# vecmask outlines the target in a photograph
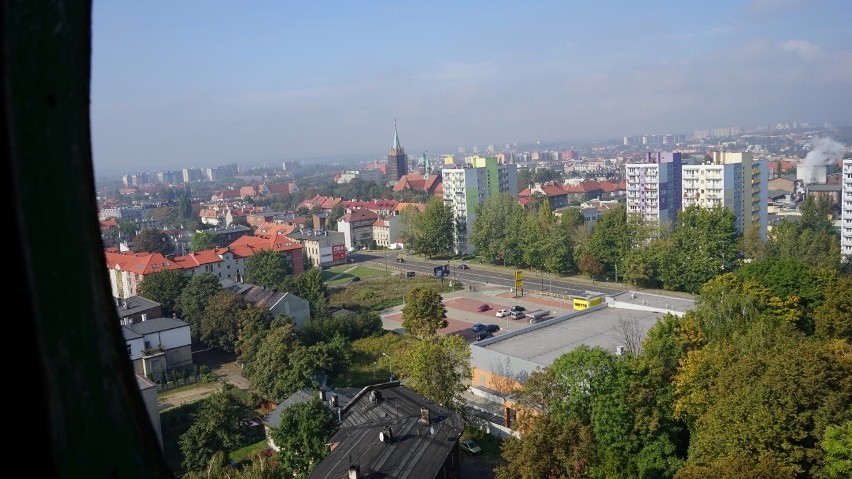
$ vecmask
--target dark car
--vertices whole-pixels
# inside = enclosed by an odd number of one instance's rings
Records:
[[[473,332],[479,332],[483,331],[486,327],[485,325],[480,323],[476,323],[471,328]]]
[[[413,271],[408,271],[403,273],[403,276],[408,277],[414,277],[416,273]]]
[[[398,263],[403,263],[405,262],[404,258],[396,258],[395,262],[396,261]]]
[[[514,305],[516,306],[512,306],[510,310],[512,312],[521,312],[526,310],[526,308],[522,306],[518,305]]]
[[[484,312],[489,310],[490,308],[491,307],[487,304],[483,304],[477,307],[477,309],[478,312]]]
[[[460,264],[458,267],[458,269],[466,270],[469,269],[469,266],[465,264]]]
[[[490,338],[494,337],[491,333],[487,332],[481,332],[475,336],[475,340],[477,341],[481,341]]]
[[[351,278],[351,282],[355,282],[360,281],[361,278],[358,276],[354,276]]]
[[[500,326],[499,326],[495,324],[488,324],[487,326],[486,324],[484,331],[490,333],[496,332],[500,330]]]

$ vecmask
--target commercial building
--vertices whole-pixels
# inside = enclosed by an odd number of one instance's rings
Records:
[[[748,224],[757,224],[762,238],[766,237],[768,218],[768,200],[767,193],[768,173],[766,160],[754,160],[752,152],[729,152],[715,151],[711,163],[682,165],[682,183],[683,207],[694,205],[704,208],[711,208],[717,206],[725,206],[733,212],[737,230],[743,232]]]
[[[677,213],[681,208],[682,162],[681,152],[648,152],[643,162],[635,163],[629,163],[625,165],[627,188],[627,199],[626,203],[627,215],[643,220],[647,225],[675,224]]]
[[[473,248],[467,241],[473,231],[473,224],[476,219],[476,207],[492,196],[500,194],[508,194],[517,199],[519,194],[518,189],[517,166],[513,164],[500,164],[497,158],[491,157],[485,158],[476,156],[467,158],[463,168],[445,168],[441,170],[443,187],[443,200],[445,204],[451,207],[456,227],[454,231],[454,249],[456,253],[472,254]]]

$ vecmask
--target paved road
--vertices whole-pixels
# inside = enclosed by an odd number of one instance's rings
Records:
[[[564,295],[584,295],[590,292],[609,294],[621,293],[625,290],[602,286],[608,283],[586,284],[578,281],[556,278],[546,273],[524,270],[524,287],[527,292],[536,291],[544,291],[550,293]],[[460,269],[456,266],[461,262],[453,261],[449,263],[451,273],[449,279],[457,278],[467,284],[495,285],[510,288],[514,287],[514,270],[475,264],[469,265],[469,269]],[[414,271],[418,274],[427,274],[432,275],[435,267],[442,264],[449,264],[445,261],[427,261],[407,256],[404,263],[397,263],[395,260],[400,253],[394,252],[384,254],[377,252],[359,252],[352,256],[355,261],[377,264],[396,271]]]

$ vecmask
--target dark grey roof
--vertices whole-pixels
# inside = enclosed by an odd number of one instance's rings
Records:
[[[189,326],[189,323],[175,318],[156,318],[125,326],[126,328],[130,328],[137,333],[142,335]]]
[[[334,448],[331,452],[307,477],[314,479],[346,478],[350,465],[357,465],[360,469],[360,478],[389,478],[434,479],[449,455],[453,453],[464,427],[461,416],[429,401],[397,382],[393,382],[363,388],[342,412],[343,419],[338,432],[330,441]],[[421,422],[421,406],[429,409],[430,425]],[[380,434],[390,427],[392,439],[389,443],[380,441]],[[382,397],[378,401],[371,398],[373,391],[377,391]]]
[[[283,410],[294,404],[307,402],[314,398],[320,398],[319,390],[302,389],[292,394],[282,402],[271,412],[263,418],[263,423],[270,427],[279,427],[281,418],[280,417]],[[326,391],[326,397],[328,401],[332,396],[336,394],[338,407],[345,407],[349,402],[351,397],[355,396],[360,390],[356,388],[340,388]]]
[[[255,285],[252,284],[236,282],[232,280],[225,278],[220,279],[220,283],[223,289],[239,294],[243,294]]]
[[[249,227],[237,224],[233,224],[225,228],[221,228],[209,229],[203,231],[211,233],[215,235],[223,235],[236,232],[243,232],[247,231],[249,232],[253,231]]]
[[[118,300],[121,302],[117,306],[117,310],[120,317],[125,317],[161,306],[160,303],[150,300],[140,296],[132,296],[124,300]]]
[[[775,198],[782,197],[788,195],[792,194],[791,193],[785,190],[781,189],[770,189],[772,190],[768,190],[767,194],[768,198]]]
[[[807,186],[807,191],[822,192],[840,192],[842,189],[842,185],[838,184],[811,184]]]
[[[128,326],[122,326],[122,333],[125,340],[126,341],[140,338],[143,336],[142,335],[129,328]]]

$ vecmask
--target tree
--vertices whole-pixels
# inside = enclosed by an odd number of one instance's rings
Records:
[[[196,252],[203,251],[215,248],[217,246],[216,242],[216,238],[213,233],[206,231],[201,231],[192,235],[190,245],[192,252]]]
[[[259,451],[252,455],[248,463],[241,463],[238,468],[226,464],[227,457],[225,453],[220,451],[213,455],[208,464],[202,471],[191,471],[184,475],[182,479],[280,479],[281,476],[276,463],[271,456]]]
[[[818,336],[825,338],[833,338],[842,339],[848,343],[852,343],[852,277],[837,277],[833,282],[826,286],[825,301],[817,307],[813,314],[813,320],[815,324],[815,331]]]
[[[406,209],[403,213],[402,235],[413,250],[422,253],[426,257],[435,256],[452,251],[454,222],[451,208],[443,203],[439,198],[433,198],[426,204],[426,208],[422,213],[414,208]]]
[[[494,265],[503,262],[509,265],[518,265],[512,260],[523,257],[519,240],[525,213],[515,197],[507,194],[499,194],[490,197],[483,203],[476,206],[476,220],[472,226],[472,233],[468,240],[476,249],[478,255]]]
[[[834,228],[831,219],[834,203],[830,196],[820,196],[816,198],[812,196],[808,195],[800,206],[801,218],[801,228],[804,230],[808,229],[816,231],[825,230],[825,231],[834,232]]]
[[[470,364],[470,347],[462,337],[457,335],[446,335],[429,339],[418,341],[405,357],[400,368],[405,379],[407,385],[428,399],[451,409],[460,410],[464,402],[462,394],[466,391],[472,374]]]
[[[271,250],[264,250],[254,253],[245,260],[245,282],[269,288],[279,288],[291,272],[291,269],[287,257],[284,253]]]
[[[603,271],[603,265],[599,259],[590,253],[585,253],[581,255],[578,265],[581,271],[589,275],[593,279],[599,277]]]
[[[241,446],[243,435],[241,420],[251,418],[251,412],[230,390],[226,389],[211,395],[204,400],[194,417],[191,426],[179,439],[180,450],[184,458],[183,467],[188,470],[197,470],[206,466],[217,451],[229,452],[235,450]]]
[[[501,452],[507,463],[496,468],[496,479],[537,479],[544,478],[561,479],[590,477],[590,471],[597,463],[594,434],[588,426],[576,419],[562,421],[546,414],[534,416],[525,423],[520,439],[511,437],[503,441]]]
[[[834,352],[831,344],[815,341],[802,341],[788,331],[777,330],[777,335],[758,330],[751,330],[752,335],[760,335],[763,342],[756,349],[753,336],[736,341],[736,355],[728,361],[729,365],[718,369],[718,376],[705,391],[707,406],[697,419],[692,430],[687,465],[707,465],[727,457],[742,456],[754,463],[765,457],[774,457],[779,466],[798,472],[799,477],[812,477],[818,468],[822,454],[820,445],[827,427],[850,419],[849,405],[852,401],[852,362]]]
[[[326,225],[326,230],[337,230],[337,221],[346,213],[346,209],[343,203],[336,203],[332,208],[329,213]]]
[[[744,258],[754,261],[760,261],[767,258],[768,248],[767,242],[762,239],[760,233],[760,225],[757,223],[752,223],[746,226],[741,241],[741,250]]]
[[[272,429],[272,439],[280,449],[276,457],[284,477],[305,478],[318,463],[328,454],[329,450],[327,443],[336,431],[336,418],[332,410],[317,397],[305,402],[296,403],[285,408],[281,413],[279,426]]]
[[[178,298],[176,304],[176,308],[183,319],[189,322],[192,330],[197,335],[199,331],[203,328],[202,324],[206,307],[210,298],[223,289],[217,277],[212,273],[207,272],[191,277]]]
[[[177,269],[164,270],[154,274],[147,275],[139,286],[139,295],[146,298],[161,304],[164,316],[171,316],[176,309],[176,305],[179,297],[183,290],[189,282],[190,278],[184,271]]]
[[[671,237],[672,250],[660,273],[660,279],[667,288],[694,293],[698,291],[701,285],[720,274],[733,270],[739,258],[738,245],[738,235],[735,224],[735,217],[729,209],[722,207],[709,209],[689,206],[678,214],[677,225]]]
[[[155,228],[147,228],[138,233],[133,241],[134,249],[137,252],[159,253],[164,255],[172,252],[173,248],[167,235],[163,232]]]
[[[298,296],[306,300],[310,303],[311,311],[311,317],[317,317],[326,311],[327,306],[328,292],[328,288],[322,277],[322,271],[319,269],[311,269],[294,277],[289,277],[283,286]]]
[[[446,318],[446,308],[443,304],[441,295],[436,290],[420,287],[416,287],[408,290],[402,312],[402,324],[406,331],[416,336],[423,338],[433,337],[438,329],[446,328],[448,324]]]
[[[240,325],[244,311],[251,307],[242,296],[231,291],[222,290],[210,297],[204,310],[203,317],[199,329],[195,331],[196,336],[205,343],[212,346],[217,346],[229,352],[235,351],[240,331]]]
[[[840,479],[852,477],[852,419],[844,421],[840,426],[827,426],[821,445],[825,455],[822,472],[822,477],[829,479]]]
[[[609,275],[614,277],[615,269],[620,266],[623,272],[624,260],[631,248],[642,239],[637,237],[639,229],[636,224],[628,220],[624,204],[619,207],[604,213],[594,225],[587,241],[586,248],[589,254],[598,260],[602,268],[600,272],[594,276],[601,274]]]

